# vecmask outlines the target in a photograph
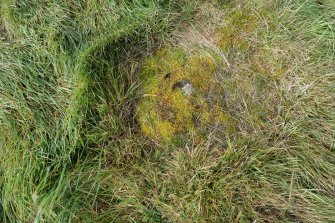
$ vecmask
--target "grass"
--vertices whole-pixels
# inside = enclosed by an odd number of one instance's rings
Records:
[[[335,222],[335,87],[335,4],[330,0],[273,0],[186,1],[167,0],[95,1],[2,0],[0,6],[0,222],[276,222]],[[223,106],[211,115],[227,114],[231,123],[229,131],[218,127],[212,123],[201,131],[204,137],[200,140],[180,129],[181,140],[167,142],[142,131],[138,113],[147,111],[143,106],[148,85],[142,75],[151,60],[153,68],[164,69],[170,59],[156,55],[167,50],[194,55],[198,52],[211,52],[216,55],[215,83],[217,90],[211,96]],[[155,69],[150,78],[161,74]]]

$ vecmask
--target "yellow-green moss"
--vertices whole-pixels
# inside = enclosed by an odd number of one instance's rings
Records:
[[[281,49],[275,48],[279,46],[271,46],[271,43],[268,38],[270,38],[272,32],[278,28],[278,23],[276,23],[275,19],[268,19],[275,17],[263,7],[258,8],[257,11],[242,7],[236,8],[226,15],[226,24],[222,27],[218,28],[216,35],[216,44],[219,49],[225,52],[229,51],[233,52],[232,55],[244,55],[244,62],[238,62],[244,65],[249,65],[252,71],[266,76],[263,78],[270,77],[274,78],[283,76],[288,70],[288,59],[289,55],[285,54]]]
[[[232,49],[242,51],[246,51],[254,47],[255,41],[252,39],[256,39],[258,34],[257,30],[265,26],[262,22],[260,17],[253,11],[241,8],[237,8],[228,15],[227,21],[225,26],[218,29],[217,36],[217,45],[220,49],[224,50],[228,50]]]
[[[217,98],[223,94],[223,90],[219,83],[215,78],[215,72],[217,68],[218,59],[217,55],[206,52],[196,52],[188,53],[178,48],[168,49],[158,51],[154,56],[149,58],[145,61],[142,76],[144,80],[144,94],[142,99],[138,106],[137,116],[141,126],[142,132],[153,139],[165,142],[169,142],[174,138],[181,135],[189,134],[198,139],[203,139],[206,135],[206,128],[211,125],[220,124],[225,124],[228,120],[228,115],[223,112],[223,107],[219,105]],[[173,85],[179,80],[189,80],[193,88],[193,93],[187,97],[181,89],[173,90]]]

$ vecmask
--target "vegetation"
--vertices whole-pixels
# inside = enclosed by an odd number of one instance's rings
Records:
[[[184,138],[186,133],[190,134],[192,138],[199,142],[201,138],[206,138],[208,131],[208,127],[227,124],[228,119],[227,115],[223,112],[223,106],[219,103],[224,93],[219,81],[215,79],[215,71],[217,67],[215,59],[216,55],[206,54],[203,52],[199,55],[188,55],[187,53],[177,49],[160,51],[153,58],[147,59],[144,64],[142,79],[146,80],[143,88],[146,89],[146,93],[138,106],[138,118],[143,132],[153,139],[164,142],[169,142],[174,138],[174,143],[176,143]],[[186,85],[189,89],[184,89]],[[210,115],[215,112],[215,116]],[[197,52],[192,53],[197,54]]]
[[[251,0],[192,0],[117,0],[113,1],[87,0],[1,0],[0,8],[0,222],[234,222],[335,222],[335,3],[331,0]],[[195,90],[191,97],[186,97],[181,91],[173,91],[173,84],[182,79],[188,79]]]

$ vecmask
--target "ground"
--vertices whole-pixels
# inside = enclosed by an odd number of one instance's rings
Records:
[[[180,1],[138,0],[122,1],[76,0],[60,1],[38,0],[2,0],[0,7],[0,222],[226,222],[335,222],[335,59],[335,3],[330,0],[273,0],[232,0],[222,1],[208,0]],[[192,85],[191,93],[185,93],[183,87],[186,82]]]

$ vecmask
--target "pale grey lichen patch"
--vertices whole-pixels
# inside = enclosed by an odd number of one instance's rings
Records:
[[[189,83],[188,83],[181,89],[184,91],[184,95],[188,96],[192,94],[193,90],[193,88],[191,84]]]
[[[192,94],[193,90],[193,88],[189,80],[182,80],[178,81],[174,84],[172,88],[173,88],[173,90],[181,89],[184,93],[184,95],[188,96]]]

